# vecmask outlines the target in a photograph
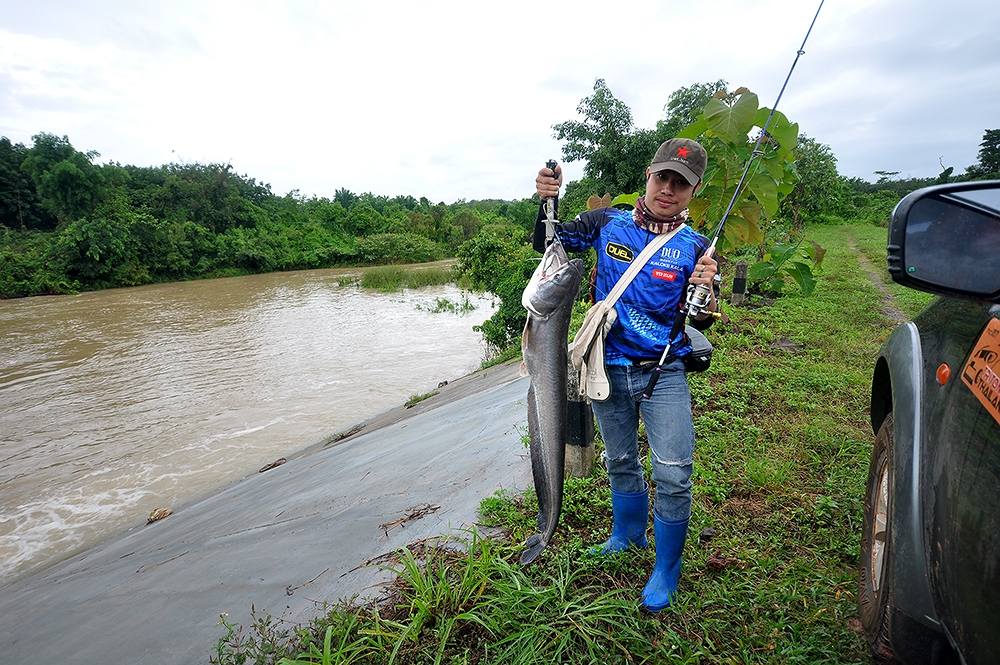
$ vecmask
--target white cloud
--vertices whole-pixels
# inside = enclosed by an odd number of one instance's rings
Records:
[[[68,135],[78,148],[99,150],[105,159],[141,165],[172,161],[231,162],[240,171],[272,184],[278,193],[293,189],[329,196],[336,187],[390,194],[405,193],[437,199],[527,196],[537,167],[560,151],[550,126],[575,116],[575,107],[599,76],[631,107],[638,126],[653,126],[672,90],[694,82],[722,78],[757,91],[763,104],[772,104],[816,6],[789,2],[685,4],[642,1],[619,3],[345,3],[196,3],[190,0],[163,4],[112,2],[82,4],[42,3],[32,9],[0,1],[0,133],[26,143],[38,130]],[[963,36],[996,24],[999,11],[982,1],[960,13],[931,3],[827,2],[782,102],[782,109],[807,133],[832,146],[845,173],[858,176],[894,164],[929,175],[941,153],[961,167],[974,160],[980,135],[999,114],[995,62],[984,61],[982,47],[970,56]],[[567,165],[568,176],[579,177],[581,164]]]

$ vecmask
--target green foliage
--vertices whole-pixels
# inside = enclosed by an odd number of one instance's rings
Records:
[[[887,227],[892,211],[902,196],[892,188],[869,191],[859,191],[853,188],[847,195],[843,210],[843,216],[850,220],[866,224]],[[847,181],[849,187],[853,181]]]
[[[387,233],[374,235],[361,239],[358,243],[358,256],[364,262],[370,264],[405,263],[412,263],[432,261],[442,258],[443,252],[439,245],[422,236],[410,233]]]
[[[987,129],[984,133],[978,154],[978,165],[983,172],[990,173],[1000,173],[1000,129]]]
[[[587,200],[592,195],[605,193],[601,191],[602,183],[594,177],[585,177],[580,180],[567,183],[564,193],[559,199],[558,214],[559,218],[566,221],[571,220],[583,212],[587,210]],[[532,215],[532,222],[534,221],[538,203]]]
[[[984,178],[1000,178],[1000,129],[986,129],[983,135],[978,154],[978,163],[969,167],[966,172],[966,177],[979,179]]]
[[[80,288],[80,283],[67,276],[59,258],[53,255],[50,234],[35,232],[14,233],[0,228],[0,297],[5,298],[21,297],[39,294],[61,294],[74,292]]]
[[[795,226],[800,226],[804,222],[819,220],[823,215],[839,213],[843,210],[846,187],[837,171],[837,161],[830,147],[803,134],[798,137],[793,168],[797,178],[793,189],[781,203],[780,212],[782,216],[791,220]]]
[[[705,148],[709,156],[709,162],[701,187],[689,207],[691,221],[696,228],[710,234],[722,216],[732,198],[754,146],[748,137],[756,127],[759,132],[771,110],[758,105],[758,96],[743,87],[730,94],[719,93],[706,104],[697,120],[679,132],[678,136],[698,140]],[[723,248],[734,248],[744,244],[759,244],[763,239],[763,224],[777,214],[780,201],[792,191],[797,179],[793,168],[794,154],[798,136],[798,125],[789,121],[779,110],[774,114],[761,147],[762,154],[757,158],[727,220],[723,243]]]
[[[438,390],[433,390],[426,393],[411,395],[404,404],[404,408],[411,408],[417,404],[438,394]]]
[[[28,149],[20,143],[14,144],[6,137],[1,137],[0,142],[0,225],[12,229],[53,229],[58,221],[42,205],[36,192],[34,184],[29,174],[21,167],[28,154]]]
[[[460,274],[468,278],[475,288],[491,292],[499,298],[499,306],[493,316],[478,327],[492,353],[497,353],[509,347],[519,335],[526,321],[526,314],[520,302],[521,295],[537,263],[538,255],[527,243],[527,234],[522,228],[507,224],[492,224],[484,227],[477,236],[461,245],[457,253]]]
[[[98,154],[94,152],[82,153],[73,148],[66,136],[61,137],[41,132],[33,137],[34,145],[27,153],[20,168],[31,177],[42,206],[62,223],[91,213],[100,201],[103,188],[101,173],[90,161]]]
[[[448,221],[454,229],[453,241],[456,246],[472,238],[478,231],[482,223],[480,217],[472,210],[464,207],[459,209],[451,217]]]
[[[270,218],[262,206],[274,202],[268,186],[257,183],[254,179],[234,173],[230,164],[188,165],[171,164],[152,168],[125,167],[131,179],[128,189],[131,206],[147,210],[154,217],[171,220],[189,220],[199,224],[219,235],[234,227],[249,228]]]
[[[350,208],[347,215],[345,224],[349,233],[358,236],[365,236],[385,232],[387,225],[386,220],[374,207],[367,203],[357,204]]]
[[[340,188],[336,190],[334,197],[334,201],[340,204],[344,209],[349,210],[355,205],[358,199],[357,195],[345,188]]]
[[[425,307],[418,304],[417,309],[421,309],[433,313],[442,313],[465,314],[474,310],[475,306],[467,294],[463,292],[461,300],[453,301],[447,298],[439,297],[435,299],[434,305]]]
[[[73,279],[103,285],[133,285],[148,281],[150,275],[138,262],[139,246],[132,240],[130,232],[133,223],[145,221],[137,216],[110,215],[79,219],[67,225],[58,235],[55,246],[57,253],[64,259],[66,274]]]
[[[678,89],[671,93],[665,107],[666,119],[657,124],[657,135],[666,140],[675,136],[683,128],[693,123],[701,114],[706,104],[718,94],[728,95],[728,83],[724,80],[720,79],[714,82],[696,83]]]
[[[404,288],[419,288],[449,283],[453,281],[454,276],[451,270],[446,268],[422,268],[408,269],[401,266],[381,266],[365,270],[360,280],[351,280],[347,283],[359,283],[362,288],[371,289],[383,292],[391,292],[398,291]]]
[[[404,284],[409,288],[419,288],[450,283],[455,281],[455,272],[449,268],[420,267],[407,270],[405,275]]]
[[[97,153],[76,151],[67,138],[41,132],[30,149],[0,137],[0,229],[5,231],[0,249],[5,262],[0,270],[0,296],[11,297],[72,291],[214,275],[325,267],[358,263],[421,262],[441,258],[475,235],[483,224],[516,222],[528,231],[533,223],[535,204],[529,199],[514,201],[489,200],[432,205],[425,197],[355,194],[341,187],[332,198],[303,197],[296,191],[276,197],[268,185],[236,172],[227,164],[171,164],[155,167],[91,164]],[[45,234],[31,234],[34,229],[52,230]]]
[[[592,96],[583,98],[576,111],[584,117],[582,121],[566,121],[553,126],[555,138],[565,142],[562,149],[563,159],[570,162],[582,159],[586,160],[585,175],[599,182],[601,190],[610,192],[633,191],[644,183],[644,170],[659,143],[655,132],[648,130],[634,130],[631,112],[628,107],[614,96],[603,79],[596,79]]]
[[[801,241],[793,244],[775,244],[764,254],[764,259],[750,266],[747,273],[747,279],[756,292],[777,295],[782,294],[786,285],[786,277],[790,277],[799,287],[803,295],[811,295],[816,287],[816,280],[811,269],[820,267],[826,250],[814,242],[805,243]]]

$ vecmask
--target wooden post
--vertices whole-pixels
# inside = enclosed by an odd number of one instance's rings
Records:
[[[565,444],[565,474],[574,477],[584,477],[589,475],[592,469],[595,457],[594,446],[594,417],[589,403],[580,395],[578,373],[567,358],[567,440]]]
[[[731,305],[738,306],[744,303],[746,299],[746,289],[747,263],[741,260],[736,266],[733,286],[733,290],[730,301]]]

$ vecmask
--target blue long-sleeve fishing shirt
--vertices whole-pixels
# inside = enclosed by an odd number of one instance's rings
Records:
[[[617,320],[605,339],[605,363],[609,365],[630,365],[641,361],[658,360],[666,345],[677,313],[686,296],[686,286],[696,263],[710,243],[706,237],[685,226],[660,249],[634,278],[615,305]],[[631,263],[657,235],[636,225],[631,212],[612,208],[584,212],[571,222],[556,224],[556,233],[568,251],[583,251],[593,246],[597,255],[595,294],[597,302],[605,298]],[[540,207],[533,238],[533,247],[538,251],[545,251],[545,207]],[[683,358],[692,351],[683,329],[671,342],[671,355]],[[712,318],[691,321],[696,328],[703,329],[711,325]]]

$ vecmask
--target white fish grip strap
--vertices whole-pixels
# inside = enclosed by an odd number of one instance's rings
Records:
[[[610,385],[604,366],[604,338],[616,319],[614,306],[625,290],[653,256],[659,250],[686,225],[682,224],[669,233],[659,235],[647,245],[618,280],[606,298],[592,306],[588,311],[583,324],[573,341],[569,346],[569,355],[574,368],[579,371],[580,394],[601,402],[610,396]]]

